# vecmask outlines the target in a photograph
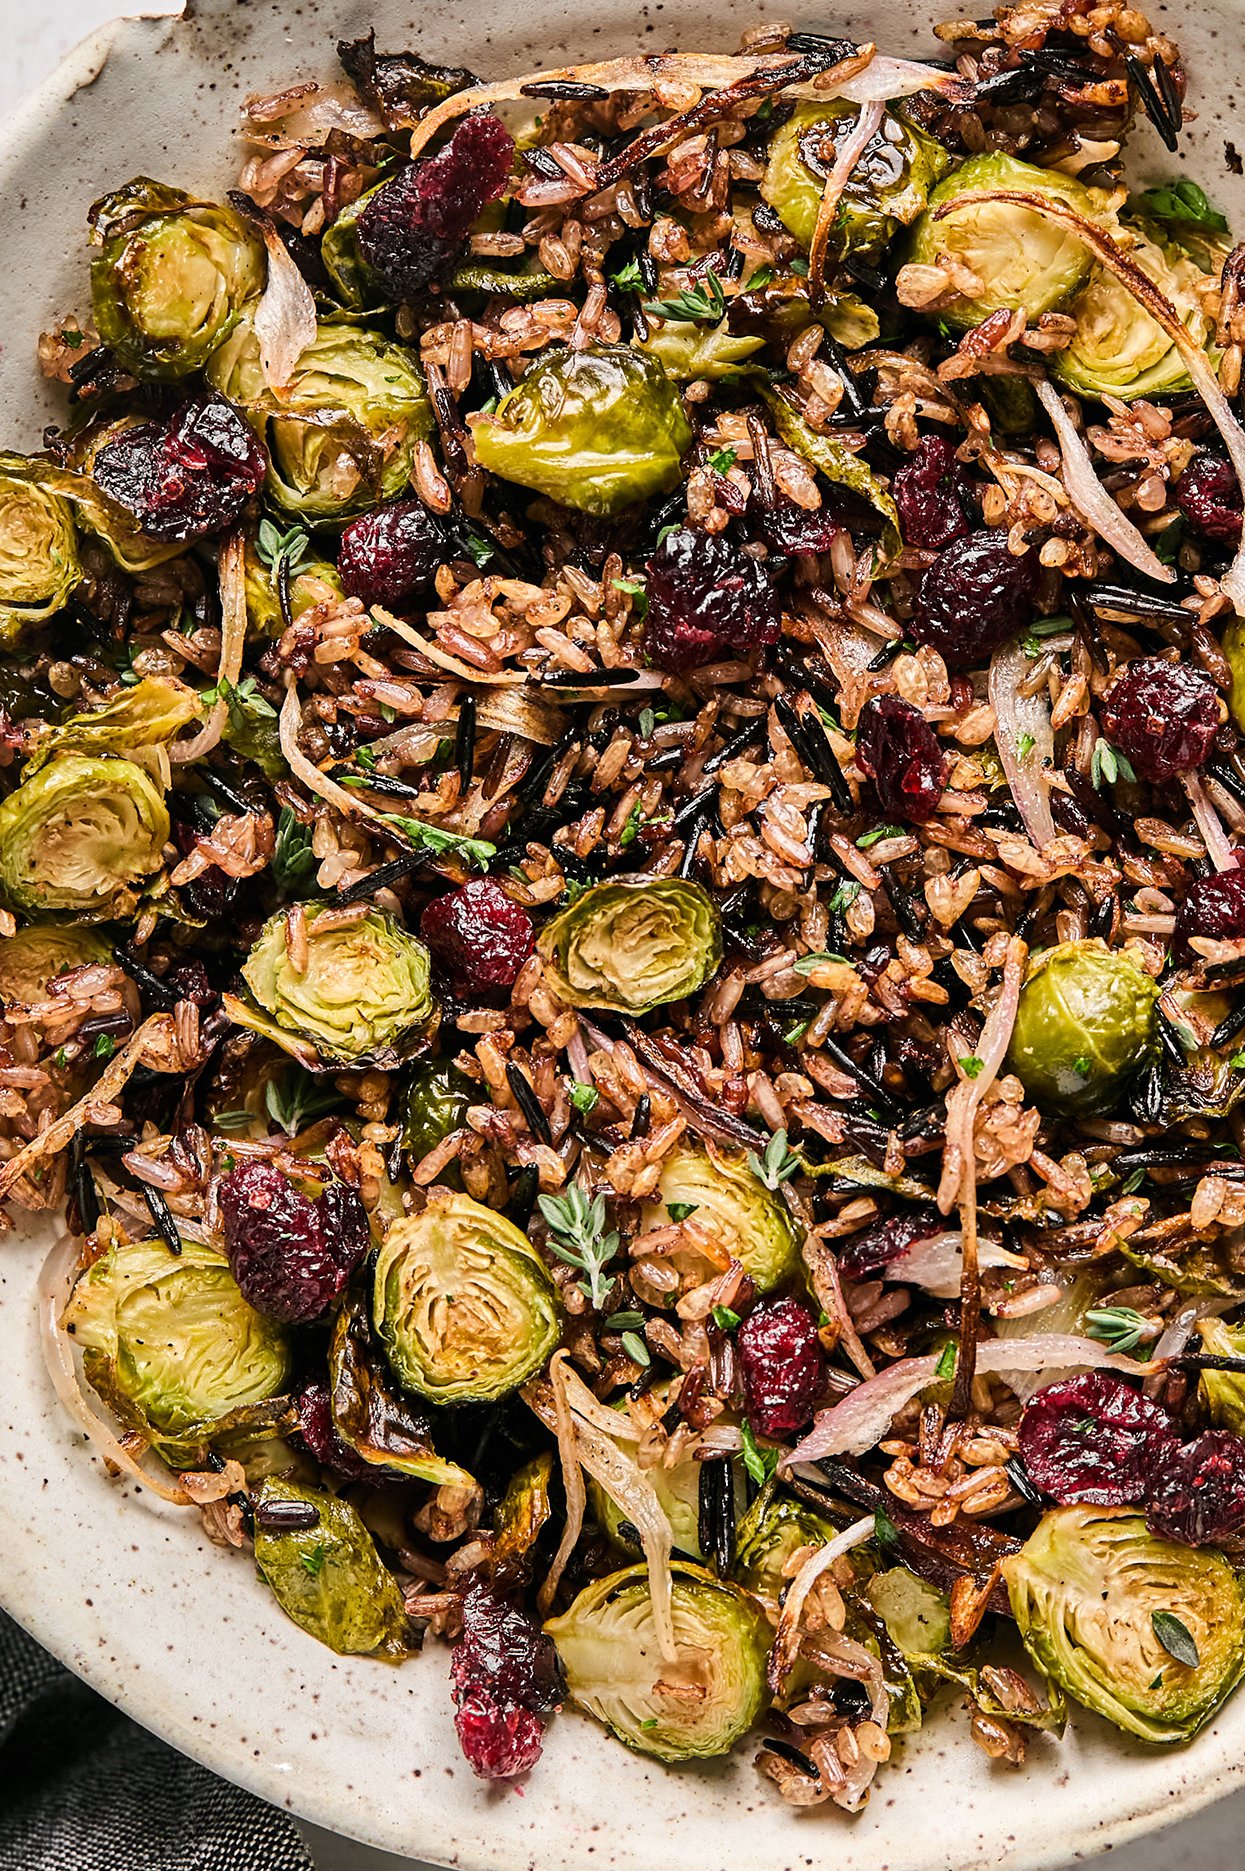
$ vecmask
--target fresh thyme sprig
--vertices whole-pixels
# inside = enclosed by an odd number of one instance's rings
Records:
[[[777,1191],[782,1184],[801,1169],[800,1157],[789,1150],[787,1130],[781,1129],[772,1135],[762,1155],[752,1152],[748,1152],[747,1161],[754,1174],[772,1191]]]
[[[601,1193],[591,1199],[579,1184],[572,1184],[563,1196],[541,1195],[538,1200],[540,1211],[550,1230],[549,1245],[555,1255],[567,1265],[577,1268],[583,1276],[577,1284],[595,1309],[601,1310],[614,1284],[604,1271],[620,1250],[620,1237],[616,1230],[607,1230],[605,1200]]]

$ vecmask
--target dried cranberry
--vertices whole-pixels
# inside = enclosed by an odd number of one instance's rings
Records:
[[[1132,663],[1117,677],[1101,702],[1102,725],[1112,744],[1121,751],[1141,778],[1158,783],[1195,769],[1206,759],[1220,721],[1218,691],[1208,675],[1184,664],[1155,657]]]
[[[970,482],[949,441],[940,435],[923,436],[914,452],[896,469],[891,492],[898,510],[903,541],[908,545],[925,550],[941,550],[970,532],[971,526],[964,508]]]
[[[811,1418],[823,1379],[824,1361],[816,1323],[807,1309],[792,1298],[759,1304],[739,1328],[736,1343],[744,1385],[747,1418],[755,1431],[778,1440],[802,1428]]]
[[[1060,1503],[1081,1502],[1115,1506],[1144,1500],[1156,1459],[1176,1445],[1169,1418],[1163,1410],[1113,1374],[1095,1370],[1051,1385],[1036,1393],[1025,1408],[1019,1428],[1019,1452],[1031,1480]]]
[[[338,567],[346,594],[362,599],[366,605],[379,604],[393,611],[428,583],[449,554],[450,542],[445,526],[417,499],[407,499],[380,508],[357,519],[345,528],[340,541]]]
[[[473,224],[485,208],[503,193],[514,161],[515,142],[499,118],[490,112],[464,118],[437,156],[415,161],[382,187],[358,214],[355,225],[360,254],[384,287],[396,297],[411,302],[453,263]]]
[[[329,1391],[325,1385],[310,1381],[295,1397],[294,1406],[298,1434],[309,1453],[321,1464],[348,1480],[375,1479],[377,1471],[353,1451],[337,1432],[332,1417]]]
[[[916,642],[936,648],[949,668],[965,668],[984,663],[998,646],[1025,629],[1032,619],[1040,570],[1036,551],[1030,550],[1019,556],[1009,551],[1005,532],[984,530],[956,540],[941,553],[924,574],[911,630]]]
[[[882,1220],[848,1239],[838,1250],[839,1270],[848,1278],[859,1279],[878,1274],[900,1257],[916,1242],[942,1232],[947,1225],[936,1209],[925,1204]]]
[[[526,1709],[497,1701],[486,1689],[476,1689],[460,1704],[455,1715],[455,1726],[463,1753],[476,1775],[484,1779],[510,1779],[530,1770],[539,1759],[543,1744],[543,1729],[538,1717]]]
[[[1245,870],[1238,869],[1206,877],[1193,882],[1177,909],[1174,932],[1174,945],[1179,959],[1188,961],[1195,953],[1190,946],[1193,936],[1215,941],[1227,941],[1245,938]]]
[[[431,902],[422,913],[419,933],[455,990],[464,993],[510,988],[535,947],[532,918],[490,878],[477,878]]]
[[[366,1214],[356,1193],[343,1184],[331,1184],[315,1202],[308,1199],[271,1163],[253,1159],[233,1169],[220,1185],[219,1198],[227,1253],[233,1275],[246,1298],[258,1311],[285,1323],[304,1323],[320,1316],[343,1289],[352,1271],[368,1250],[370,1235]]]
[[[1189,1546],[1212,1545],[1238,1550],[1245,1546],[1245,1443],[1229,1430],[1208,1430],[1184,1447],[1165,1450],[1153,1467],[1146,1523],[1160,1536]]]
[[[463,1630],[451,1653],[451,1675],[458,1700],[481,1688],[490,1690],[500,1701],[515,1703],[538,1713],[548,1713],[560,1706],[564,1692],[558,1655],[552,1640],[539,1628],[516,1601],[495,1595],[487,1586],[477,1584],[470,1587],[462,1600]]]
[[[211,984],[207,970],[202,962],[194,959],[186,959],[174,963],[162,977],[164,985],[181,1000],[191,1001],[202,1010],[215,1006],[218,997]]]
[[[918,709],[896,696],[873,697],[860,712],[856,738],[856,758],[863,771],[872,779],[884,814],[923,824],[933,816],[945,787],[946,759],[935,732]]]
[[[100,450],[92,470],[98,486],[136,519],[151,537],[169,542],[197,539],[230,525],[262,483],[267,469],[267,454],[249,426],[229,401],[215,394],[200,394],[183,405],[167,424],[145,423],[126,430]]]
[[[1242,497],[1235,473],[1229,462],[1209,452],[1200,452],[1192,457],[1175,486],[1175,502],[1191,524],[1208,539],[1227,545],[1235,545],[1240,539],[1242,527]]]
[[[772,504],[763,504],[754,497],[748,508],[751,530],[773,551],[783,554],[820,554],[830,551],[836,538],[845,530],[842,520],[832,517],[825,507],[809,510],[784,497],[776,498]]]
[[[744,652],[777,641],[781,626],[781,606],[772,573],[764,563],[745,554],[725,537],[682,528],[669,533],[647,564],[648,611],[643,642],[655,664],[674,671],[688,671],[732,652]]]

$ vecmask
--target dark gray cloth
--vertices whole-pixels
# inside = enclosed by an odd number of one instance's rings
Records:
[[[312,1862],[288,1815],[218,1778],[137,1726],[63,1669],[6,1616],[0,1612],[0,1868],[4,1871],[313,1871]]]

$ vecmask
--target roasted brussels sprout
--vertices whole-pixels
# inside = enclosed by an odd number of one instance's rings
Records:
[[[361,1291],[352,1291],[343,1303],[334,1322],[329,1361],[331,1415],[336,1431],[361,1460],[381,1470],[438,1485],[472,1485],[472,1477],[457,1465],[440,1457],[434,1448],[432,1425],[391,1383],[380,1348],[373,1341],[366,1299]]]
[[[635,1750],[669,1762],[724,1755],[752,1727],[765,1702],[765,1668],[771,1633],[757,1606],[744,1592],[693,1565],[673,1564],[672,1611],[678,1659],[663,1663],[658,1647],[646,1567],[636,1566],[593,1582],[580,1593],[565,1613],[546,1622],[545,1630],[554,1638],[571,1698]]]
[[[701,1463],[690,1457],[671,1467],[657,1465],[644,1471],[670,1524],[675,1549],[699,1561],[704,1559],[699,1536]],[[639,1558],[641,1543],[623,1511],[600,1484],[590,1477],[588,1481],[589,1496],[596,1519],[613,1545],[630,1557]],[[665,1394],[664,1387],[656,1387],[652,1394],[660,1400]],[[611,1406],[621,1412],[626,1410],[625,1400]]]
[[[93,1386],[119,1412],[137,1419],[155,1441],[192,1444],[248,1407],[277,1397],[288,1381],[292,1363],[285,1330],[250,1307],[235,1283],[224,1255],[186,1237],[177,1256],[159,1239],[117,1242],[78,1279],[65,1309],[64,1324],[83,1353],[84,1372]]]
[[[242,407],[268,450],[267,496],[278,506],[312,524],[344,520],[397,495],[407,484],[416,442],[429,434],[433,420],[423,381],[409,352],[358,325],[320,321],[315,341],[303,351],[279,400],[267,389],[260,365],[259,347],[250,318],[245,316],[210,359],[206,374],[216,389]]]
[[[62,609],[81,575],[76,534],[71,506],[64,498],[40,485],[37,475],[38,466],[18,457],[0,455],[0,648],[15,645],[35,627]]]
[[[338,912],[324,905],[307,904],[304,911],[307,949],[305,965],[297,968],[290,955],[288,912],[279,912],[267,922],[241,971],[256,1007],[229,997],[228,1008],[234,1020],[273,1040],[309,1070],[366,1064],[393,1066],[421,1044],[434,1032],[439,1015],[431,988],[428,950],[390,915],[369,907],[362,915]]]
[[[623,346],[598,345],[578,352],[560,346],[544,353],[491,415],[473,418],[474,451],[481,468],[563,504],[605,518],[652,496],[670,491],[679,479],[681,458],[693,439],[676,388],[657,359]]]
[[[1101,940],[1093,939],[1056,944],[1033,959],[1022,991],[1006,1062],[1038,1105],[1061,1114],[1098,1114],[1112,1109],[1131,1078],[1152,1059],[1155,1045],[1157,985],[1125,951],[1111,950]]]
[[[340,1655],[379,1655],[397,1662],[407,1653],[409,1633],[401,1592],[394,1577],[381,1562],[372,1538],[355,1508],[339,1497],[275,1476],[265,1480],[257,1498],[254,1551],[257,1568],[287,1615],[304,1630]]]
[[[717,326],[709,328],[690,321],[658,321],[638,347],[659,361],[668,376],[675,381],[716,380],[739,373],[751,355],[764,346],[763,336],[735,333],[725,319]]]
[[[383,182],[367,190],[354,202],[346,205],[335,217],[321,237],[320,252],[324,267],[343,306],[356,311],[383,305],[386,295],[360,253],[356,223],[359,215],[383,186]]]
[[[1234,1243],[1234,1230],[1205,1241],[1179,1225],[1180,1217],[1175,1228],[1159,1223],[1119,1242],[1120,1250],[1127,1260],[1151,1278],[1190,1298],[1225,1298],[1245,1302],[1245,1257]]]
[[[197,200],[181,191],[141,176],[96,203],[91,211],[92,237],[99,249],[91,264],[91,286],[94,318],[101,337],[127,370],[141,379],[175,381],[199,369],[233,326],[243,305],[262,291],[267,273],[263,245],[230,208]]]
[[[1108,395],[1129,401],[1142,397],[1168,396],[1192,387],[1182,356],[1168,334],[1145,312],[1132,292],[1110,271],[1096,264],[1086,283],[1067,310],[1076,321],[1076,332],[1068,348],[1053,353],[1051,364],[1055,374],[1075,392],[1096,397]],[[1193,289],[1204,276],[1188,256],[1138,234],[1130,256],[1174,306],[1200,345],[1210,338],[1210,324]]]
[[[66,925],[36,923],[25,926],[0,944],[0,1005],[31,1005],[45,998],[49,985],[60,975],[75,968],[107,961],[110,955],[109,944],[89,930]]]
[[[245,582],[248,625],[252,632],[278,639],[286,626],[273,572],[259,556],[253,544],[248,543],[245,562]],[[345,595],[336,566],[324,560],[303,561],[289,579],[289,603],[291,620],[297,622],[306,611],[329,598],[340,600]]]
[[[495,1536],[492,1551],[494,1578],[502,1582],[530,1576],[532,1552],[541,1533],[553,1514],[549,1488],[555,1459],[552,1451],[544,1451],[531,1459],[512,1476],[494,1517]]]
[[[403,1147],[415,1162],[425,1156],[453,1131],[462,1127],[468,1107],[476,1099],[479,1088],[449,1060],[431,1060],[418,1063],[409,1075],[403,1095]]]
[[[712,976],[722,959],[720,915],[707,892],[698,884],[675,878],[645,877],[615,879],[591,886],[547,925],[538,942],[553,989],[572,1006],[640,1015],[697,992]]]
[[[58,725],[48,727],[39,734],[26,777],[54,755],[74,754],[99,758],[117,754],[147,768],[153,750],[165,748],[199,712],[197,692],[184,685],[162,677],[147,677],[131,686],[126,686],[100,708],[70,715]]]
[[[784,1495],[773,1497],[769,1491],[761,1492],[739,1524],[734,1576],[744,1587],[762,1597],[778,1601],[791,1580],[783,1568],[792,1555],[803,1546],[823,1546],[835,1537],[837,1529],[815,1510]]]
[[[980,291],[939,308],[938,317],[956,329],[971,328],[996,309],[1025,310],[1031,321],[1062,306],[1086,283],[1092,256],[1075,234],[1045,217],[1006,201],[975,202],[936,220],[934,211],[968,193],[1003,190],[1052,197],[1066,203],[1088,220],[1104,222],[1106,197],[1066,176],[998,153],[971,157],[930,192],[929,207],[914,227],[907,257],[911,262],[933,266],[941,253],[955,259],[980,281]]]
[[[134,913],[138,886],[158,869],[170,827],[163,799],[142,768],[124,759],[98,759],[70,753],[57,757],[27,779],[0,805],[0,897],[13,908],[30,912],[70,912],[90,921],[121,919]]]
[[[1212,1421],[1217,1425],[1245,1438],[1245,1374],[1229,1370],[1204,1369],[1200,1374],[1199,1392]],[[1229,1326],[1219,1319],[1209,1318],[1197,1322],[1203,1351],[1210,1354],[1238,1360],[1245,1356],[1245,1328]]]
[[[948,1598],[936,1586],[918,1577],[901,1565],[874,1574],[865,1588],[869,1601],[884,1623],[892,1639],[906,1658],[914,1661],[939,1655],[950,1646],[950,1615]]]
[[[1169,1744],[1189,1740],[1231,1693],[1245,1666],[1245,1600],[1240,1579],[1220,1553],[1167,1542],[1149,1532],[1140,1511],[1067,1505],[1047,1512],[1023,1548],[1002,1563],[1012,1611],[1028,1651],[1041,1670],[1080,1702],[1144,1741]]]
[[[780,1196],[768,1189],[741,1154],[707,1151],[680,1143],[664,1157],[657,1192],[643,1210],[643,1229],[669,1225],[671,1210],[703,1227],[720,1247],[740,1261],[761,1295],[800,1275],[800,1235]]]
[[[947,149],[896,114],[888,112],[849,176],[832,224],[830,252],[840,257],[850,252],[867,258],[880,252],[900,225],[910,225],[925,208],[931,188],[952,161]],[[843,100],[798,105],[773,138],[760,192],[805,249],[811,244],[826,180],[842,145],[856,128],[861,107]]]
[[[1229,666],[1231,681],[1229,696],[1229,706],[1231,714],[1238,727],[1245,731],[1245,618],[1233,615],[1224,628],[1222,639],[1223,651]]]
[[[562,1321],[553,1286],[534,1248],[512,1223],[461,1193],[435,1191],[423,1213],[393,1222],[386,1234],[374,1269],[373,1322],[394,1372],[407,1389],[436,1403],[485,1402],[511,1393],[541,1369],[557,1345]]]

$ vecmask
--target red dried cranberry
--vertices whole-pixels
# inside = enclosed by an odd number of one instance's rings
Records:
[[[830,551],[837,536],[845,530],[842,521],[831,516],[825,508],[808,510],[781,496],[767,506],[754,497],[748,508],[751,530],[773,551],[786,555],[801,554],[820,554]]]
[[[1165,1450],[1153,1467],[1146,1524],[1159,1536],[1190,1546],[1213,1545],[1237,1551],[1245,1547],[1245,1443],[1229,1430],[1208,1430],[1184,1447]]]
[[[490,878],[476,878],[430,903],[421,915],[420,935],[455,990],[464,993],[510,988],[535,947],[532,918]]]
[[[149,536],[163,541],[183,541],[202,537],[230,525],[262,483],[268,466],[265,450],[238,411],[225,398],[203,393],[184,404],[167,424],[144,423],[127,430],[101,449],[92,468],[98,486],[136,519]]]
[[[463,119],[438,155],[416,161],[379,189],[358,215],[355,224],[359,251],[382,285],[396,297],[410,302],[452,264],[480,213],[504,192],[515,156],[514,140],[497,115],[482,112]]]
[[[483,1779],[510,1779],[530,1770],[539,1759],[543,1744],[543,1728],[537,1716],[523,1708],[499,1702],[485,1689],[476,1689],[458,1708],[455,1715],[455,1726],[463,1753],[476,1775]]]
[[[1245,870],[1238,869],[1206,877],[1193,882],[1177,909],[1174,933],[1174,945],[1179,959],[1187,961],[1196,953],[1190,946],[1193,936],[1215,941],[1227,941],[1245,938]]]
[[[759,1304],[739,1328],[736,1342],[744,1386],[747,1417],[754,1431],[777,1440],[802,1428],[810,1419],[823,1382],[824,1360],[816,1324],[808,1310],[792,1298]]]
[[[916,1242],[942,1232],[947,1225],[936,1209],[925,1204],[882,1220],[851,1237],[838,1248],[838,1260],[841,1273],[850,1279],[862,1279],[878,1274],[900,1257]]]
[[[346,594],[362,599],[366,605],[379,604],[393,611],[430,581],[447,556],[451,545],[444,525],[417,499],[406,499],[360,517],[345,528],[340,542],[338,567]]]
[[[558,1654],[552,1641],[514,1600],[495,1595],[487,1586],[477,1584],[470,1587],[462,1600],[463,1630],[451,1653],[451,1675],[459,1701],[477,1689],[488,1689],[502,1702],[514,1703],[538,1713],[548,1713],[560,1706],[564,1692]]]
[[[1220,718],[1217,689],[1207,674],[1181,663],[1154,657],[1130,664],[1112,684],[1101,703],[1102,725],[1112,744],[1122,752],[1140,778],[1159,783],[1195,769],[1207,758]]]
[[[1229,462],[1209,452],[1200,452],[1192,457],[1175,486],[1175,502],[1193,527],[1209,539],[1227,545],[1235,545],[1240,539],[1242,527],[1242,497],[1235,473]]]
[[[284,1323],[303,1323],[319,1317],[340,1293],[371,1242],[367,1218],[356,1193],[343,1184],[331,1184],[315,1202],[302,1195],[273,1164],[253,1159],[240,1165],[221,1181],[219,1197],[227,1254],[233,1275],[246,1298],[257,1310]]]
[[[1032,1482],[1062,1504],[1075,1502],[1114,1506],[1144,1500],[1156,1460],[1176,1444],[1166,1412],[1113,1374],[1095,1370],[1051,1385],[1035,1394],[1025,1408],[1019,1428],[1019,1452]]]
[[[918,709],[896,696],[873,697],[860,712],[856,737],[856,759],[873,783],[885,815],[925,823],[934,815],[946,781],[946,758],[935,733]]]
[[[674,671],[687,671],[731,653],[744,652],[777,641],[781,626],[781,606],[771,571],[764,563],[743,553],[725,537],[681,528],[669,533],[647,564],[648,609],[644,639],[645,648],[656,665]]]
[[[904,544],[926,550],[941,550],[970,532],[971,526],[964,508],[970,482],[949,441],[940,435],[923,436],[914,452],[896,470],[891,491],[898,511]]]
[[[170,967],[162,978],[164,984],[178,999],[191,1001],[202,1010],[215,1006],[218,996],[212,986],[207,970],[202,961],[186,959],[177,962]]]
[[[324,1466],[348,1480],[375,1479],[378,1471],[354,1452],[338,1433],[333,1422],[328,1387],[319,1383],[309,1381],[294,1399],[298,1435],[310,1454]]]
[[[956,540],[925,571],[911,628],[915,641],[938,650],[949,668],[960,669],[984,663],[1001,643],[1025,630],[1033,617],[1040,566],[1034,549],[1017,556],[1009,551],[1004,531],[984,531]]]

